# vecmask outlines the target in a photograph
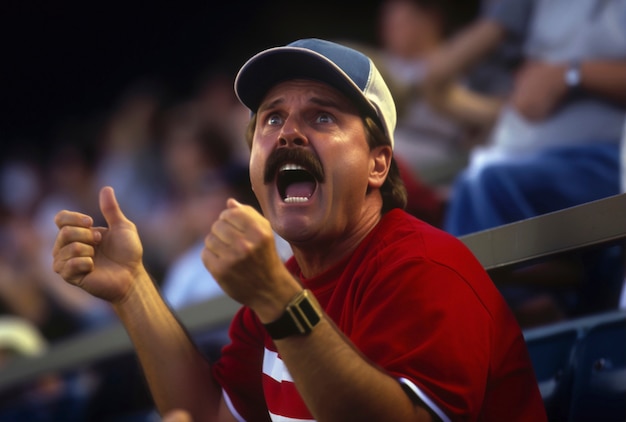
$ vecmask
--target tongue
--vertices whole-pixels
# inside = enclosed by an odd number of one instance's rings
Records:
[[[303,197],[307,198],[311,197],[314,191],[315,187],[315,183],[309,182],[297,182],[295,183],[291,183],[286,189],[285,193],[287,198],[294,197]]]

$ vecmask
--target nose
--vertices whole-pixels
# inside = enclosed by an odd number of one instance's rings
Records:
[[[278,142],[280,147],[293,146],[303,146],[308,145],[309,141],[302,129],[302,123],[294,116],[289,116],[281,128],[279,135]]]

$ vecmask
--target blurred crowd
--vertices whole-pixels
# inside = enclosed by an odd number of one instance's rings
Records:
[[[539,75],[541,63],[552,65],[550,77],[563,78],[563,64],[584,63],[586,59],[609,60],[622,68],[626,60],[626,8],[623,0],[566,2],[540,0],[460,2],[444,0],[381,0],[377,45],[365,45],[356,40],[343,40],[371,55],[388,82],[397,101],[398,117],[395,153],[409,192],[409,212],[457,236],[619,193],[620,167],[618,150],[626,115],[626,91],[603,96],[601,90],[587,97],[582,90],[555,93],[553,103],[545,107],[540,101],[549,95],[545,88],[530,85],[531,73]],[[54,342],[83,331],[104,326],[114,319],[106,305],[63,281],[51,269],[51,252],[56,230],[53,217],[60,209],[73,209],[98,218],[98,192],[103,185],[112,186],[126,215],[137,224],[145,249],[145,264],[174,307],[222,294],[202,268],[199,255],[203,239],[229,196],[256,206],[247,173],[248,148],[243,137],[250,114],[233,95],[233,74],[217,68],[203,74],[190,94],[171,96],[161,81],[140,79],[130,84],[107,111],[64,122],[51,137],[43,154],[18,146],[2,159],[0,170],[0,315],[19,317],[36,328],[46,342]],[[503,288],[513,306],[538,312],[537,304],[548,305],[541,322],[575,315],[579,299],[554,298],[554,284],[571,286],[575,291],[602,292],[592,311],[617,306],[610,300],[622,286],[621,251],[612,251],[610,256],[573,256],[536,267],[550,277],[537,278],[536,268],[502,276],[505,281],[531,274],[536,279],[552,278],[532,307],[526,299],[538,297],[517,286]],[[537,198],[545,207],[536,207],[529,197],[541,189],[527,190],[527,184],[542,185],[553,176],[534,167],[546,146],[570,149],[557,164],[569,180],[550,188],[576,191],[572,198],[557,200],[554,191],[542,191]],[[606,73],[616,91],[626,86],[608,65]],[[536,178],[530,181],[509,175],[510,168]],[[553,23],[564,14],[558,7],[568,7],[569,18],[557,26]],[[283,258],[289,257],[289,246],[277,239]],[[590,161],[581,165],[578,150]],[[621,31],[608,30],[621,22]],[[606,269],[620,267],[607,275]]]
[[[98,218],[98,192],[103,185],[113,186],[128,217],[135,221],[145,241],[145,260],[157,282],[161,281],[170,264],[207,233],[211,224],[223,207],[228,196],[234,196],[247,203],[254,201],[248,186],[246,147],[242,137],[248,116],[233,94],[231,77],[223,72],[216,72],[206,77],[193,95],[171,101],[165,98],[163,87],[154,81],[137,81],[121,94],[114,107],[105,113],[99,112],[88,118],[64,123],[52,139],[49,153],[42,157],[19,152],[4,158],[0,175],[1,201],[0,308],[3,314],[18,315],[33,323],[50,342],[83,330],[101,326],[112,318],[109,308],[80,290],[63,282],[52,270],[51,250],[56,234],[54,215],[62,209],[77,210]],[[104,225],[104,221],[96,221],[96,225]]]

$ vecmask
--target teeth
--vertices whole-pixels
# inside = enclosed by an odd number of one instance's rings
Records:
[[[306,167],[293,163],[286,163],[279,168],[279,174],[287,171],[307,171]],[[306,196],[302,197],[303,196],[290,196],[292,197],[287,197],[283,199],[284,203],[303,203],[308,202],[310,198]]]
[[[288,163],[280,167],[279,171],[298,170],[306,170],[304,167],[299,165],[295,164]]]
[[[306,202],[310,199],[307,197],[287,197],[289,198],[285,198],[284,201],[286,203],[301,203]]]

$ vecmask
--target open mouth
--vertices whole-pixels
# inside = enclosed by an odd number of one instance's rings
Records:
[[[286,203],[300,203],[307,202],[313,195],[317,187],[317,180],[306,168],[300,165],[289,163],[281,166],[278,171],[277,176],[277,187],[282,200]]]

